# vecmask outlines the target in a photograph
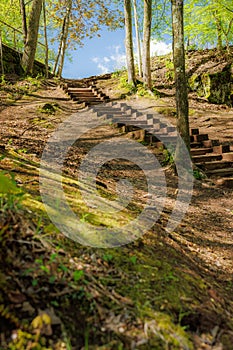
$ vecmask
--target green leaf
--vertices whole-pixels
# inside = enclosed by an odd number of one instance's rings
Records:
[[[1,171],[0,174],[0,193],[5,194],[15,194],[20,192],[21,191],[17,186],[15,182],[7,177],[4,172]]]
[[[74,281],[76,282],[81,279],[81,278],[84,274],[83,270],[76,270],[75,272],[74,270],[73,277]]]

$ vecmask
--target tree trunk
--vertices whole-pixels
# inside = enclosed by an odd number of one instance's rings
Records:
[[[216,10],[213,14],[215,19],[217,34],[217,48],[220,50],[224,49],[223,48],[222,36],[223,32],[222,31],[222,27],[221,20],[220,20],[218,11]]]
[[[0,55],[1,69],[1,75],[4,76],[4,70],[3,57],[2,42],[2,33],[0,29]]]
[[[124,0],[124,6],[125,26],[125,43],[126,55],[127,63],[128,79],[128,83],[133,85],[135,86],[136,81],[135,74],[134,59],[133,50],[132,29],[132,25],[131,4],[131,0]]]
[[[144,0],[144,11],[143,32],[143,75],[144,85],[147,89],[151,90],[152,86],[151,75],[150,52],[151,29],[152,13],[152,0]]]
[[[44,32],[45,48],[45,74],[47,79],[49,74],[48,70],[49,71],[48,67],[49,51],[48,46],[47,29],[46,12],[46,7],[45,0],[43,0],[43,11],[44,27]]]
[[[183,19],[183,0],[171,0],[172,4],[172,19],[173,41],[173,56],[175,77],[176,93],[177,124],[177,129],[186,145],[189,151],[190,147],[189,124],[188,113],[188,104],[187,81],[185,71],[185,57],[184,42]],[[176,154],[177,158],[182,157],[181,151],[178,147],[182,145],[177,145]]]
[[[138,58],[138,64],[139,76],[142,77],[142,63],[141,46],[140,34],[139,31],[138,22],[137,5],[136,0],[133,0],[134,12],[135,27],[136,37],[137,44]]]
[[[27,22],[26,11],[25,4],[24,0],[20,0],[20,8],[22,19],[23,37],[24,35],[24,44],[26,43],[27,35]]]
[[[29,19],[28,29],[26,42],[24,48],[23,54],[21,62],[21,65],[23,69],[26,74],[31,74],[33,73],[33,69],[36,51],[37,45],[39,26],[40,17],[42,9],[42,1],[44,0],[33,0],[32,6]]]
[[[69,0],[67,4],[66,11],[65,19],[64,20],[63,31],[62,33],[60,47],[61,47],[60,54],[60,60],[58,68],[57,75],[60,79],[61,78],[64,65],[65,54],[67,41],[69,30],[70,18],[72,7],[72,0]]]
[[[65,19],[64,17],[63,22],[61,33],[61,38],[59,44],[57,55],[55,61],[53,69],[53,72],[51,72],[55,75],[60,58],[62,46],[62,36],[64,32],[65,24]]]

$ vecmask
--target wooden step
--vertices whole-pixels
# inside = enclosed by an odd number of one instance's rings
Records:
[[[202,147],[202,143],[200,142],[191,142],[190,145],[191,150],[192,149],[196,149]]]
[[[196,149],[191,149],[190,152],[192,156],[204,155],[210,153],[211,153],[213,152],[213,148],[194,148]],[[215,153],[217,153],[216,151]]]
[[[208,148],[209,147],[218,146],[220,144],[219,141],[220,140],[203,140],[202,143],[203,146]]]
[[[97,97],[73,97],[71,98],[75,101],[88,102],[92,102],[97,101],[102,102],[102,100]]]
[[[115,123],[121,127],[124,125],[131,126],[135,126],[140,127],[144,129],[148,128],[152,128],[153,127],[149,125],[142,120],[138,120],[132,119],[133,120],[127,119],[121,119],[123,120],[116,119],[114,120],[113,118],[112,122]]]
[[[221,186],[229,188],[233,188],[233,177],[229,177],[226,175],[224,175],[224,177],[217,180],[216,183],[217,186]]]
[[[150,140],[150,143],[156,145],[154,146],[159,147],[161,146],[160,143],[165,143],[166,146],[170,144],[176,144],[177,140],[177,136],[167,135],[161,135],[161,138],[158,134],[158,136],[152,135],[150,133],[146,133],[146,134]]]
[[[223,160],[233,162],[233,152],[230,152],[226,153],[222,153],[222,158]]]
[[[208,134],[198,134],[196,135],[192,135],[191,137],[193,142],[200,142],[208,140]]]
[[[219,145],[217,146],[213,146],[213,150],[215,153],[219,153],[223,154],[221,153],[226,153],[230,152],[230,146],[228,145]]]
[[[228,168],[229,170],[231,167],[233,171],[233,160],[232,162],[221,160],[219,161],[215,161],[203,163],[197,163],[195,164],[203,170],[206,171]]]
[[[224,177],[229,176],[233,176],[233,167],[229,167],[229,168],[218,169],[214,169],[206,171],[205,172],[207,176]]]
[[[192,156],[192,159],[194,163],[203,163],[215,161],[220,160],[222,159],[222,155],[220,154],[203,154],[205,155],[200,155]]]
[[[91,97],[99,97],[97,96],[91,92],[81,92],[83,93],[77,92],[73,92],[68,94],[71,95],[73,97],[88,97],[86,98]]]
[[[93,91],[89,88],[78,88],[72,87],[74,88],[68,87],[67,88],[67,92],[70,93],[87,93],[85,92],[90,93],[88,92],[93,93]]]

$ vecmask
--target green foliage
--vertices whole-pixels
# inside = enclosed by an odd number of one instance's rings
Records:
[[[156,108],[156,111],[161,114],[162,114],[167,117],[175,117],[176,115],[176,108],[172,107],[169,107],[166,106],[162,107]]]
[[[204,178],[204,174],[200,171],[202,170],[196,169],[193,170],[193,175],[195,179],[200,180],[202,180]]]
[[[104,253],[103,259],[104,261],[109,262],[113,259],[113,255],[111,254],[106,253],[105,255]]]
[[[99,34],[102,26],[106,26],[110,29],[115,29],[123,26],[123,17],[118,5],[112,5],[111,0],[94,2],[91,0],[85,1],[77,1],[72,3],[72,8],[70,22],[70,29],[69,31],[67,45],[69,49],[74,49],[76,45],[83,46],[83,40],[87,37],[91,38]],[[51,42],[54,43],[58,38],[57,31],[62,29],[64,15],[66,11],[67,2],[62,3],[58,0],[54,1],[48,0],[48,4],[50,35],[52,32]],[[59,40],[62,33],[62,31],[59,35]]]
[[[12,209],[16,210],[20,208],[20,203],[22,198],[24,194],[22,190],[18,188],[16,182],[15,182],[13,174],[5,172],[6,171],[0,171],[0,210],[5,211],[3,210]]]
[[[152,10],[153,8],[152,22],[151,29],[152,33],[152,37],[156,38],[156,40],[163,40],[164,38],[164,34],[168,34],[171,35],[171,8],[170,3],[169,1],[157,0],[152,0]],[[139,21],[139,29],[142,35],[143,29],[143,1],[138,1],[137,6]]]
[[[17,186],[15,181],[13,177],[13,175],[12,174],[10,179],[8,176],[10,175],[3,171],[0,171],[0,197],[1,195],[12,194],[16,194],[20,192],[20,190]]]
[[[77,270],[73,272],[73,276],[74,282],[76,282],[80,280],[83,276],[84,275],[84,271],[82,270]]]
[[[171,58],[167,58],[165,61],[166,72],[165,75],[166,80],[171,81],[175,80],[174,79],[174,67],[173,60]]]
[[[27,330],[24,330],[18,329],[17,332],[13,338],[13,340],[9,343],[8,348],[10,350],[16,350],[29,349],[30,345],[30,349],[37,350],[52,350],[52,348],[47,346],[47,342],[45,337],[43,335],[44,329],[50,329],[51,320],[49,316],[47,314],[43,314],[35,317],[31,323],[30,328],[29,326]]]
[[[126,68],[124,67],[121,68],[123,69],[117,69],[112,73],[111,77],[113,78],[117,78],[124,74],[126,72]]]
[[[163,152],[163,158],[162,162],[161,162],[163,166],[170,165],[174,164],[174,155],[175,151],[167,150],[169,149],[164,149]]]
[[[232,43],[233,37],[233,33],[231,29],[232,25],[232,16],[233,6],[231,0],[224,0],[220,2],[218,0],[214,0],[210,2],[207,0],[202,1],[198,0],[190,0],[185,4],[184,11],[184,28],[186,40],[189,42],[189,48],[196,47],[200,48],[205,47],[209,44],[211,46],[216,46],[218,42],[218,34],[224,46],[228,43]]]
[[[19,49],[23,47],[22,35],[20,32],[19,27],[21,30],[21,16],[20,12],[19,1],[17,0],[1,0],[0,5],[0,28],[2,37],[2,41],[9,46],[18,48]],[[4,23],[6,23],[15,28],[17,30],[14,30],[10,27],[5,25]]]
[[[54,115],[58,109],[58,105],[55,103],[47,103],[42,106],[38,108],[38,111],[45,114],[50,115]]]
[[[129,259],[129,260],[134,266],[137,262],[137,256],[131,256]]]

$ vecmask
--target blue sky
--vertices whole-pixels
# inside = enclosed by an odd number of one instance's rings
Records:
[[[72,62],[67,59],[65,61],[63,72],[63,77],[76,79],[112,72],[125,66],[126,66],[125,59],[124,39],[125,35],[124,29],[119,29],[115,31],[109,31],[105,28],[100,32],[101,36],[91,39],[86,39],[84,42],[84,46],[76,50],[71,52]],[[163,54],[169,52],[171,49],[171,45],[164,42],[157,42],[153,41],[151,44],[151,51],[152,55],[159,54]]]
[[[125,65],[124,56],[124,30],[120,29],[113,31],[108,31],[107,29],[103,29],[100,33],[101,37],[97,37],[90,39],[85,39],[83,48],[77,47],[77,50],[71,52],[72,62],[66,59],[63,71],[63,77],[70,78],[80,78],[87,77],[93,75],[102,74],[108,71],[112,71]],[[122,57],[123,57],[123,61],[121,62]]]

